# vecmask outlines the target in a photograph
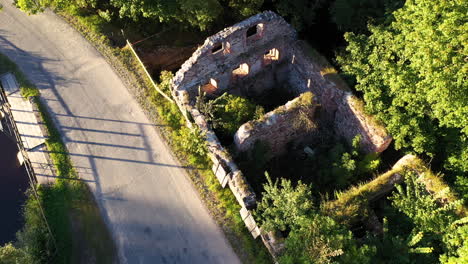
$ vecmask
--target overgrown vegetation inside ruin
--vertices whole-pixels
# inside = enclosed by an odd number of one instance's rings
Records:
[[[265,112],[263,107],[255,104],[251,101],[243,97],[225,93],[216,98],[209,100],[204,92],[199,91],[199,94],[196,101],[196,108],[204,114],[206,120],[214,130],[217,136],[224,145],[228,146],[232,144],[234,135],[241,125],[251,120],[262,118]]]
[[[460,248],[467,245],[463,239],[468,233],[466,225],[467,218],[460,219],[459,210],[463,201],[459,200],[445,202],[441,208],[441,201],[436,194],[427,191],[427,187],[418,178],[417,174],[413,171],[404,168],[400,171],[405,181],[395,189],[391,195],[378,200],[383,202],[381,217],[374,220],[369,216],[350,214],[342,218],[337,218],[330,214],[331,209],[327,205],[327,201],[314,199],[312,194],[315,185],[306,185],[300,181],[295,185],[289,180],[284,179],[273,181],[267,176],[267,182],[265,186],[265,193],[256,211],[258,217],[265,229],[280,231],[287,237],[285,241],[286,248],[283,254],[279,259],[281,263],[310,263],[309,261],[320,263],[328,263],[333,260],[339,263],[434,263],[439,258],[442,262],[457,263],[464,254]],[[366,228],[359,233],[351,232],[357,225],[351,226],[346,221],[349,217],[358,218],[361,226]],[[373,180],[369,183],[361,185],[360,189],[375,188],[366,185],[377,186]],[[346,192],[342,196],[360,197]],[[362,202],[365,202],[365,196],[361,196]],[[345,205],[353,207],[355,203]],[[337,210],[344,210],[348,208],[344,207]],[[366,191],[361,193],[366,196]]]
[[[332,134],[331,135],[324,131],[320,131],[320,135],[315,135],[313,140],[302,140],[298,142],[291,142],[283,155],[275,156],[269,149],[268,145],[263,142],[258,141],[250,151],[240,153],[237,157],[238,164],[246,176],[249,182],[257,193],[260,194],[264,192],[263,185],[267,182],[263,172],[268,172],[273,180],[284,178],[296,182],[300,181],[314,186],[313,193],[314,197],[333,197],[335,191],[345,189],[355,183],[367,180],[374,176],[378,171],[381,166],[381,161],[379,156],[375,154],[364,154],[359,151],[359,137],[357,136],[353,142],[353,146],[350,146]]]

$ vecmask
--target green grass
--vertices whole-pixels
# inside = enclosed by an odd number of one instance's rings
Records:
[[[21,93],[23,97],[27,98],[40,95],[39,94],[39,92],[37,88],[32,84],[29,81],[19,69],[17,65],[11,61],[8,57],[2,54],[0,54],[0,75],[5,73],[8,72],[12,72],[15,76],[17,80],[21,87]]]
[[[399,174],[404,178],[405,170],[410,169],[418,172],[419,178],[424,184],[427,190],[435,195],[442,203],[447,202],[453,202],[459,199],[456,195],[443,180],[440,176],[435,175],[419,158],[413,156],[408,159],[402,164],[395,166],[390,170],[370,181],[365,183],[359,184],[343,192],[336,193],[336,200],[328,201],[323,204],[324,212],[340,222],[346,224],[351,225],[368,216],[369,205],[369,201],[374,199],[381,190],[384,185],[388,185],[390,180],[395,174]],[[467,209],[462,205],[456,210],[461,216],[465,216]]]
[[[363,183],[353,187],[343,192],[336,193],[337,200],[328,201],[323,204],[323,209],[326,214],[332,216],[333,218],[341,223],[351,225],[367,217],[369,208],[369,199],[372,197],[382,189],[383,185],[386,185],[391,178],[397,173],[402,173],[404,168],[397,168],[389,171],[366,183]]]
[[[29,195],[23,210],[25,224],[23,228],[18,234],[17,246],[27,252],[34,259],[43,263],[62,263],[67,264],[76,259],[82,259],[84,255],[92,255],[100,263],[113,263],[115,255],[115,247],[91,193],[86,184],[80,181],[74,169],[65,146],[61,139],[60,135],[48,113],[46,108],[39,99],[40,94],[38,89],[27,79],[17,66],[4,55],[0,54],[0,74],[11,71],[15,76],[20,86],[21,93],[24,98],[33,98],[33,102],[39,110],[43,123],[47,130],[48,134],[46,145],[56,169],[57,177],[55,184],[37,187],[39,201],[36,200],[32,189],[28,190]],[[40,216],[40,204],[44,210],[45,215],[53,234],[52,238],[47,231],[47,227]]]
[[[153,89],[150,81],[128,47],[123,49],[111,47],[109,40],[100,33],[105,33],[104,27],[108,26],[107,22],[94,16],[93,18],[80,17],[78,13],[71,13],[60,13],[64,19],[94,45],[115,69],[152,121],[162,126],[161,131],[163,136],[171,147],[173,152],[184,165],[188,165],[198,169],[188,171],[194,185],[199,192],[201,197],[218,223],[224,231],[234,249],[244,263],[273,263],[270,256],[260,239],[254,240],[241,219],[239,214],[240,206],[229,188],[223,189],[211,171],[211,162],[207,156],[201,156],[197,153],[187,151],[187,138],[184,133],[188,133],[183,117],[175,105],[162,98],[162,96]]]

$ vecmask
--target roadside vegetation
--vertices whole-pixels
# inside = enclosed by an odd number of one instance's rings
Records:
[[[233,0],[153,1],[95,0],[73,1],[49,0],[41,1],[17,0],[18,7],[33,14],[47,7],[52,7],[93,43],[114,66],[153,120],[168,125],[164,133],[176,154],[198,170],[191,170],[192,178],[237,252],[245,262],[266,263],[270,261],[261,243],[251,238],[238,214],[240,208],[229,190],[221,188],[211,172],[206,150],[199,131],[188,129],[178,109],[154,90],[122,40],[128,38],[133,41],[172,31],[174,47],[183,40],[177,32],[191,30],[204,37],[262,10],[273,10],[287,19],[310,44],[330,60],[355,93],[364,100],[363,108],[387,128],[395,141],[382,156],[360,154],[354,143],[348,146],[333,138],[317,149],[315,156],[299,162],[286,156],[270,161],[267,148],[259,142],[243,162],[253,171],[249,181],[262,193],[255,217],[265,230],[282,234],[286,248],[278,260],[282,263],[468,263],[468,229],[465,206],[468,200],[468,125],[467,46],[466,3],[462,0],[445,1],[417,0]],[[213,120],[229,138],[240,124],[261,112],[252,101],[231,97],[222,98],[224,107],[213,109]],[[433,172],[423,174],[411,169],[397,170],[404,180],[394,188],[392,184],[385,194],[375,197],[370,195],[387,186],[395,171],[381,171],[405,153],[416,154],[429,164]],[[163,72],[158,86],[169,94],[171,73]],[[308,168],[310,174],[296,170],[285,170],[278,166],[282,161],[291,168]],[[223,121],[216,117],[216,110],[230,117]],[[323,75],[336,75],[335,71],[328,70]],[[270,173],[263,178],[265,169]],[[342,215],[330,213],[337,210]],[[302,175],[314,175],[306,179]]]
[[[31,100],[38,108],[44,125],[48,133],[46,143],[51,159],[55,166],[57,176],[55,184],[49,185],[32,185],[27,192],[28,197],[23,208],[24,226],[17,234],[17,240],[0,248],[0,263],[5,264],[23,263],[27,264],[44,263],[79,263],[93,259],[100,263],[113,263],[116,256],[115,247],[92,194],[84,182],[80,181],[72,165],[66,148],[61,139],[59,134],[44,105],[41,101],[39,91],[24,75],[13,62],[0,53],[0,74],[7,72],[13,72],[20,85],[21,93],[25,100]],[[44,210],[45,217],[52,233],[50,233],[42,216],[41,210]],[[37,196],[33,195],[36,189]]]

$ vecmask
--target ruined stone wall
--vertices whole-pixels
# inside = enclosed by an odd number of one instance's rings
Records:
[[[383,152],[390,145],[392,138],[387,133],[384,127],[378,123],[370,116],[364,113],[362,101],[348,93],[342,98],[341,102],[338,106],[335,116],[334,123],[335,131],[340,135],[349,140],[350,139],[359,134],[361,137],[361,147],[366,153],[379,152]]]
[[[224,147],[220,144],[219,140],[213,130],[208,125],[204,116],[195,108],[190,108],[189,110],[195,122],[205,136],[207,143],[207,147],[209,152],[209,156],[213,163],[213,172],[220,182],[223,187],[229,186],[241,206],[251,210],[256,207],[256,196],[252,189],[232,158]]]
[[[198,48],[189,60],[185,62],[177,73],[173,81],[174,95],[184,97],[180,100],[186,99],[187,95],[191,98],[198,93],[198,87],[207,84],[211,78],[215,79],[217,83],[217,89],[219,94],[232,88],[232,72],[242,64],[246,62],[249,66],[249,74],[245,77],[250,78],[264,71],[270,72],[274,68],[271,64],[280,64],[288,60],[287,53],[288,46],[296,39],[296,33],[294,29],[279,16],[272,12],[268,11],[252,17],[222,31],[208,38],[203,45]],[[266,62],[264,58],[265,54],[272,49],[277,49],[279,54],[278,59],[272,63]],[[257,26],[257,34],[247,37],[248,31]]]
[[[173,79],[172,94],[179,107],[188,120],[192,119],[205,135],[210,157],[213,162],[212,170],[223,187],[229,186],[242,208],[240,212],[242,219],[254,238],[260,236],[273,256],[280,247],[275,246],[275,240],[262,233],[250,212],[256,205],[256,195],[228,152],[220,143],[214,132],[207,123],[205,117],[193,106],[199,87],[214,83],[210,93],[215,96],[227,91],[247,97],[254,93],[259,93],[287,81],[295,96],[309,91],[313,93],[321,109],[321,117],[330,123],[336,132],[350,141],[357,133],[362,136],[362,148],[369,152],[382,151],[387,147],[391,140],[383,129],[365,115],[361,107],[356,104],[345,84],[335,76],[323,70],[330,66],[321,56],[307,49],[297,38],[295,30],[280,17],[272,12],[265,12],[247,19],[208,38],[182,66]],[[306,134],[291,123],[301,114],[295,107],[300,97],[289,102],[276,111],[266,114],[263,121],[244,124],[235,135],[235,144],[240,151],[250,149],[258,139],[268,143],[273,153],[278,154],[284,151],[287,143]],[[247,64],[248,71],[240,77],[233,74],[242,64]],[[312,106],[305,111],[311,121],[316,107]]]
[[[234,141],[237,151],[246,151],[252,149],[255,143],[258,141],[268,145],[271,153],[275,155],[279,155],[285,152],[287,144],[293,140],[301,138],[311,133],[310,129],[306,129],[300,124],[299,120],[302,118],[307,118],[311,124],[313,123],[314,113],[316,105],[312,103],[308,103],[307,105],[302,105],[301,100],[309,94],[303,94],[303,95],[292,100],[280,107],[266,114],[265,115],[262,120],[254,120],[242,125],[238,130],[234,136]]]
[[[365,113],[357,98],[353,96],[346,84],[334,73],[332,68],[325,59],[300,41],[292,45],[290,70],[288,82],[299,91],[303,91],[308,90],[312,91],[317,98],[317,102],[320,104],[324,121],[332,124],[335,132],[344,138],[349,142],[357,135],[361,135],[361,149],[367,153],[384,151],[389,145],[392,139],[387,133],[385,128]]]

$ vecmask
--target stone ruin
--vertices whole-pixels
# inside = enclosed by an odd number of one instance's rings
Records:
[[[328,63],[303,41],[297,39],[297,33],[284,19],[271,11],[267,11],[251,17],[208,38],[182,66],[176,74],[172,84],[172,94],[178,106],[188,120],[192,120],[199,127],[206,137],[210,157],[213,162],[213,171],[223,187],[229,186],[242,208],[240,213],[247,227],[255,238],[260,236],[273,256],[278,249],[272,236],[260,231],[250,211],[256,207],[256,196],[249,184],[227,150],[223,147],[215,133],[196,106],[196,98],[200,89],[213,99],[226,92],[248,98],[267,93],[276,87],[288,90],[295,98],[279,108],[268,113],[262,119],[242,125],[233,137],[237,150],[244,151],[250,149],[255,141],[261,140],[269,144],[271,149],[278,153],[284,151],[287,142],[307,134],[299,131],[291,123],[297,113],[296,102],[308,92],[313,94],[314,103],[306,112],[306,116],[312,121],[316,118],[326,121],[336,134],[351,142],[356,135],[361,135],[361,149],[367,153],[384,151],[392,141],[386,130],[363,111],[362,102],[352,95],[345,83],[339,78]],[[317,110],[321,111],[319,117],[314,114]]]

